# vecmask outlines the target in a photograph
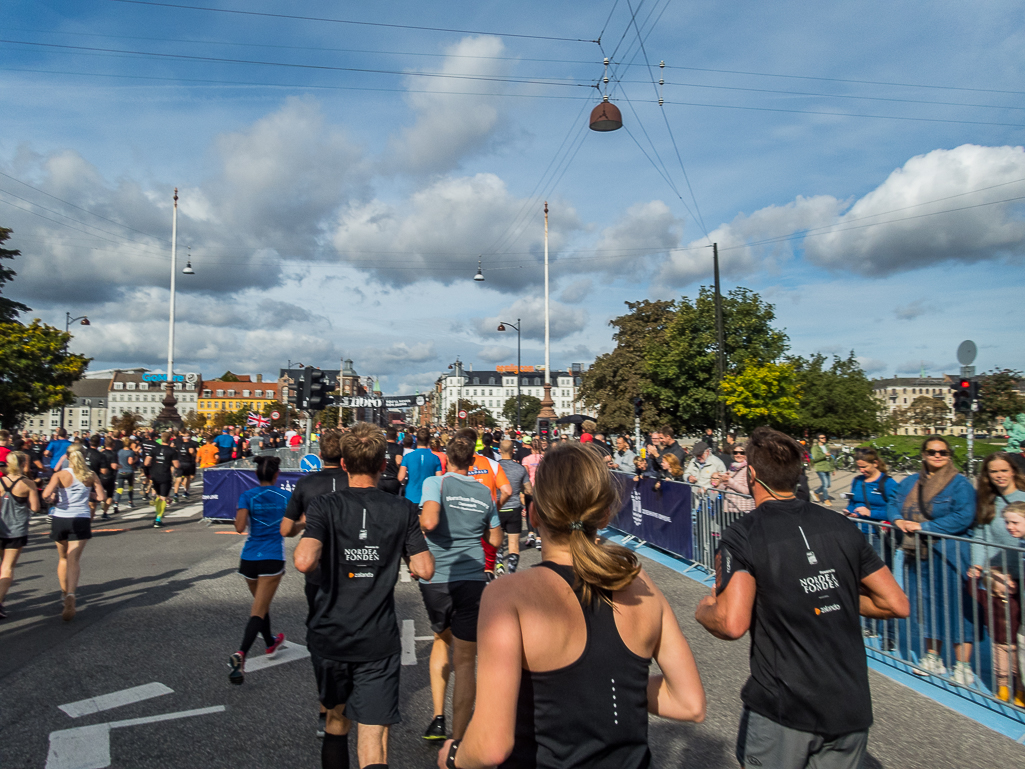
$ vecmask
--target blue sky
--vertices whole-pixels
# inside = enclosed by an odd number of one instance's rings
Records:
[[[498,320],[524,319],[524,363],[542,363],[542,201],[551,205],[552,365],[587,362],[613,346],[608,321],[630,300],[692,296],[711,279],[710,240],[720,245],[724,288],[745,285],[771,300],[797,354],[857,352],[870,375],[954,371],[956,346],[967,337],[979,343],[978,368],[1025,367],[1018,323],[1011,316],[1025,286],[1025,150],[1025,23],[1019,3],[733,3],[615,0],[593,3],[353,3],[214,0],[161,4],[101,0],[7,1],[0,53],[0,224],[14,229],[18,277],[7,293],[56,326],[67,312],[90,315],[72,347],[96,359],[92,366],[163,365],[166,343],[171,193],[180,188],[179,260],[191,257],[197,276],[179,279],[176,366],[214,376],[225,370],[272,373],[288,359],[334,368],[344,355],[394,393],[427,387],[458,356],[478,367],[515,362],[515,337],[494,331]],[[625,129],[604,135],[586,130],[587,111],[599,100],[604,56],[611,57],[609,94],[624,114]],[[191,10],[173,5],[250,11],[244,14]],[[472,282],[479,254],[487,281]]]

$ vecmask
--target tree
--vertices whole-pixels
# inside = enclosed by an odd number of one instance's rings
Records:
[[[238,382],[240,381],[237,375],[233,374],[230,370],[224,373],[220,378],[220,381],[231,382]]]
[[[464,398],[457,401],[461,409],[467,412],[467,418],[464,424],[472,426],[494,426],[496,423],[487,408],[475,402]],[[446,417],[446,424],[456,427],[462,426],[464,422],[457,419],[457,415],[456,404],[452,404],[449,408]]]
[[[287,426],[299,418],[298,412],[279,401],[275,400],[267,403],[262,407],[261,416],[267,417],[271,419],[270,427],[273,429],[287,429]],[[275,412],[279,413],[279,418],[275,419],[271,416]]]
[[[534,395],[520,394],[520,425],[525,426],[534,425],[541,409],[541,400]],[[515,425],[517,416],[517,399],[515,395],[506,400],[502,410],[502,415],[510,424]]]
[[[20,251],[15,249],[6,249],[2,246],[10,237],[12,230],[8,228],[0,227],[0,294],[2,294],[3,286],[14,278],[17,274],[11,269],[3,266],[2,259],[12,259],[20,255]],[[22,312],[29,312],[30,308],[23,304],[0,296],[0,323],[6,323],[17,322],[17,315]]]
[[[1020,413],[1025,412],[1025,400],[1018,388],[1023,373],[1008,369],[993,371],[981,378],[979,390],[979,410],[975,415],[975,420],[978,426],[989,426],[1009,416],[1012,420]]]
[[[190,410],[183,418],[183,426],[187,429],[197,431],[201,431],[206,427],[207,421],[207,417],[200,413],[198,413],[194,410]]]
[[[827,356],[817,353],[807,359],[796,357],[792,359],[797,373],[797,385],[802,392],[797,417],[791,427],[798,431],[822,432],[828,435],[864,437],[879,432],[881,428],[880,413],[883,407],[874,396],[871,382],[865,375],[852,350],[846,359],[834,355],[831,365],[826,369]]]
[[[942,399],[923,395],[915,398],[907,408],[901,410],[901,419],[904,424],[909,424],[923,428],[930,433],[937,433],[937,428],[946,425],[950,417],[950,409]]]
[[[675,312],[664,333],[651,336],[645,345],[644,362],[650,384],[644,387],[645,404],[652,397],[669,423],[682,433],[694,433],[715,425],[718,398],[716,364],[717,350],[714,293],[710,287],[701,287],[697,299],[692,303],[685,297],[675,304]],[[737,287],[722,298],[722,308],[726,365],[724,374],[737,373],[750,364],[758,365],[778,361],[786,352],[789,342],[787,334],[772,327],[775,316],[774,308],[749,289]]]
[[[0,323],[0,428],[15,430],[25,417],[66,405],[73,401],[71,386],[84,372],[90,359],[67,351],[67,344],[71,336],[36,319],[29,327],[16,322]]]
[[[316,413],[314,417],[314,424],[320,423],[321,430],[338,427],[340,416],[340,407],[332,405]]]
[[[644,352],[648,346],[662,344],[668,326],[673,319],[677,305],[671,301],[643,301],[626,303],[629,313],[608,321],[617,331],[612,335],[617,345],[612,352],[598,356],[591,367],[583,375],[580,396],[585,406],[598,409],[598,429],[605,432],[632,432],[634,424],[634,399],[652,388]],[[656,400],[645,399],[641,420],[644,430],[655,429],[665,421],[667,416]]]
[[[751,361],[740,372],[727,374],[723,379],[721,390],[722,398],[736,420],[747,430],[763,425],[780,426],[792,423],[797,417],[801,394],[794,365],[790,363],[779,364],[770,362],[762,363]]]
[[[110,428],[114,431],[120,431],[126,435],[131,435],[136,433],[138,429],[142,426],[144,421],[142,415],[137,412],[124,412],[110,420]]]

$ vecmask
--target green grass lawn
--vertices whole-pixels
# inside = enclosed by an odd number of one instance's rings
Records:
[[[891,446],[897,451],[915,455],[920,453],[923,436],[900,436],[891,435],[880,437],[859,445]],[[945,436],[954,449],[954,455],[955,463],[963,469],[967,456],[966,438],[962,437]],[[978,460],[996,451],[1003,450],[1004,445],[975,440],[973,444],[974,457]]]

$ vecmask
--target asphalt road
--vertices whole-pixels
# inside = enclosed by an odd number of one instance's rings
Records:
[[[60,621],[55,549],[37,525],[7,602],[12,617],[0,625],[0,767],[66,769],[102,766],[145,768],[247,767],[270,769],[319,766],[320,741],[316,737],[316,691],[308,659],[296,659],[249,673],[242,687],[228,684],[226,661],[239,642],[248,613],[249,593],[235,572],[242,539],[225,526],[208,526],[198,519],[198,507],[186,518],[170,519],[168,529],[154,531],[145,520],[113,522],[90,543],[83,559],[82,609],[71,624]],[[656,767],[736,767],[733,750],[740,710],[739,691],[747,675],[747,641],[728,643],[711,638],[692,620],[693,608],[706,589],[660,564],[644,563],[672,603],[697,658],[708,696],[708,717],[702,725],[679,724],[652,717],[649,732]],[[1011,767],[1025,765],[1025,747],[872,672],[876,724],[871,733],[869,767]],[[433,767],[437,752],[419,738],[431,715],[427,663],[430,641],[415,641],[416,662],[402,668],[402,723],[391,731],[391,767]],[[301,576],[290,567],[271,609],[273,628],[303,645],[305,608]],[[413,621],[415,638],[431,635],[416,585],[399,581],[396,590],[398,619]],[[108,703],[92,700],[77,710],[99,710],[74,717],[59,707],[140,686],[163,694],[103,709]],[[524,565],[536,562],[538,553],[527,553]]]

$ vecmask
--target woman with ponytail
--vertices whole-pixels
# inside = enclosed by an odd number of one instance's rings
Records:
[[[62,620],[69,621],[76,615],[75,594],[80,577],[80,562],[85,545],[91,537],[91,521],[94,513],[90,505],[90,495],[94,492],[96,501],[101,503],[106,499],[100,478],[87,467],[81,443],[74,443],[69,447],[65,456],[69,466],[53,474],[43,493],[44,500],[53,505],[52,511],[51,538],[55,543],[59,554],[58,577],[62,594]]]
[[[484,592],[479,616],[477,694],[474,713],[462,741],[447,741],[439,754],[438,767],[571,768],[639,769],[651,763],[647,739],[648,712],[675,720],[702,721],[705,713],[705,697],[695,661],[670,606],[630,550],[598,541],[597,534],[619,508],[619,496],[604,460],[581,443],[554,444],[536,470],[532,521],[542,535],[542,564],[495,581]],[[652,655],[658,661],[661,674],[648,676]]]

